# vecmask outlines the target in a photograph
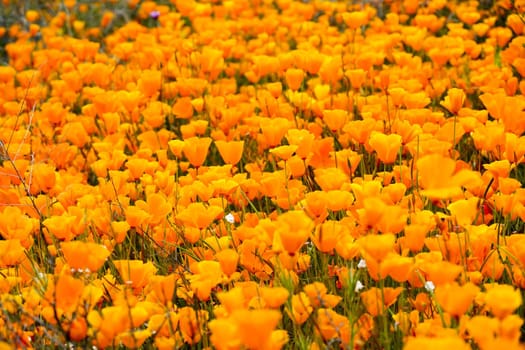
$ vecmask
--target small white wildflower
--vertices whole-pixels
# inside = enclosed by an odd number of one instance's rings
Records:
[[[357,267],[360,269],[365,269],[367,267],[366,262],[364,259],[361,259],[358,264]]]
[[[429,292],[434,292],[435,288],[435,286],[433,282],[432,281],[428,281],[426,282],[425,283],[424,288]]]
[[[361,291],[364,287],[364,286],[361,281],[357,280],[356,284],[355,285],[355,292],[357,292]]]
[[[234,215],[231,213],[228,214],[224,217],[225,219],[228,223],[233,224],[235,221]]]

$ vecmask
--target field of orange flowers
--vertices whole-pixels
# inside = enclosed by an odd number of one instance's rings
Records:
[[[48,1],[2,1],[0,14],[0,348],[135,348],[260,349],[522,349],[525,273],[525,2],[518,0],[480,1],[410,0],[358,1],[294,0]]]

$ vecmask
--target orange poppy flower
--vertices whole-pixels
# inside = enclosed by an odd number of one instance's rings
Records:
[[[32,22],[36,22],[40,17],[40,15],[38,11],[32,10],[28,10],[27,12],[26,10],[25,16],[27,20],[27,21]]]
[[[352,69],[354,70],[349,70],[345,72],[345,74],[350,80],[351,85],[353,89],[359,90],[362,86],[366,80],[367,74],[367,72],[363,69]]]
[[[6,240],[0,240],[0,267],[4,268],[8,267],[12,267],[16,266],[21,263],[25,256],[25,250],[24,248],[18,239],[10,239]]]
[[[483,167],[491,173],[499,180],[499,178],[507,178],[509,175],[510,171],[514,168],[510,163],[508,160],[504,159],[504,160],[495,161],[488,164],[483,164]]]
[[[524,24],[523,23],[520,19],[519,15],[515,13],[511,14],[507,17],[507,24],[514,32],[515,33],[519,35],[523,33]]]
[[[353,141],[359,144],[364,145],[369,139],[372,131],[376,130],[377,122],[376,120],[369,118],[368,119],[358,120],[354,120],[349,122],[344,126],[343,131],[348,134]]]
[[[84,147],[88,143],[90,139],[89,135],[81,122],[70,122],[65,124],[62,130],[62,134],[63,139],[70,142],[74,145],[80,148]]]
[[[160,71],[152,70],[144,70],[141,75],[138,81],[138,88],[143,95],[148,97],[152,97],[158,94],[160,90],[162,82],[162,74]]]
[[[322,80],[324,82],[332,85],[339,81],[342,76],[342,61],[340,57],[328,57],[323,60],[318,73]]]
[[[484,125],[477,128],[471,133],[472,138],[477,149],[482,150],[489,152],[497,152],[499,148],[503,148],[505,144],[505,127],[501,123],[493,122],[488,122]]]
[[[144,122],[151,126],[153,128],[157,128],[163,125],[165,121],[166,116],[169,112],[169,106],[158,101],[150,102],[144,110],[142,110],[142,115],[144,119]]]
[[[124,346],[131,349],[136,349],[141,347],[147,339],[153,335],[151,331],[147,329],[142,330],[132,330],[119,333],[115,339],[115,341]]]
[[[368,142],[371,148],[376,152],[378,157],[383,163],[387,164],[391,164],[395,163],[400,148],[402,143],[402,136],[395,134],[386,135],[382,133],[378,132],[372,131],[370,138]]]
[[[313,143],[315,136],[307,130],[303,129],[289,129],[286,134],[286,138],[289,144],[297,146],[296,154],[303,160],[307,158],[311,151],[313,147]]]
[[[222,270],[225,275],[230,276],[236,271],[239,259],[239,254],[235,250],[231,249],[226,249],[216,253],[215,255],[220,264]]]
[[[284,118],[278,118],[266,119],[266,118],[262,120],[260,126],[262,134],[261,137],[261,142],[263,142],[266,147],[274,147],[280,145],[282,139],[288,131],[290,124],[288,120]]]
[[[525,122],[523,122],[525,112],[523,111],[525,108],[525,100],[522,99],[515,96],[508,96],[504,93],[492,94],[488,93],[480,96],[480,99],[486,107],[490,114],[492,116],[496,119],[503,121],[504,126],[506,131],[511,131],[519,135],[521,135],[525,130]],[[509,116],[509,113],[515,113],[514,117]]]
[[[466,98],[465,92],[461,89],[455,88],[451,88],[453,89],[449,89],[447,95],[441,105],[445,107],[448,111],[455,115],[457,115],[460,109],[462,108]]]
[[[216,140],[215,144],[223,160],[227,164],[235,165],[241,160],[243,152],[244,145],[244,141],[231,141],[229,142],[221,140]]]
[[[416,350],[423,349],[434,350],[447,349],[468,350],[472,347],[461,338],[457,336],[436,337],[418,336],[416,337],[410,337],[408,338],[404,347],[404,350]]]
[[[290,68],[288,69],[287,69],[285,73],[285,77],[286,83],[289,89],[295,91],[299,90],[302,84],[304,77],[304,72],[302,69]]]
[[[280,146],[270,149],[270,153],[283,160],[286,161],[295,153],[299,146],[295,145],[282,145],[284,146]]]
[[[86,319],[83,317],[78,316],[72,320],[70,326],[69,324],[68,334],[72,341],[80,341],[86,338],[88,329],[88,325]]]
[[[390,252],[393,252],[396,239],[395,235],[391,234],[387,234],[377,235],[370,234],[370,235],[365,236],[358,239],[357,242],[361,248],[362,254],[365,259],[373,259],[378,262],[383,261]]]
[[[309,192],[305,195],[305,199],[303,201],[303,205],[308,215],[316,220],[316,222],[323,222],[328,215],[327,204],[328,206],[328,200],[327,193],[323,191],[312,191],[314,192]]]
[[[406,108],[411,109],[425,108],[431,101],[430,99],[425,92],[416,92],[412,93],[406,93],[403,97],[403,104]]]
[[[378,213],[379,215],[379,220],[374,223],[368,217],[365,222],[369,224],[373,223],[373,227],[378,231],[384,234],[392,233],[396,234],[400,232],[405,228],[407,220],[407,210],[398,205],[392,205],[384,206],[380,204],[380,210],[384,210]],[[379,203],[371,199],[365,199],[364,208],[366,212],[366,216],[372,209],[372,204]],[[381,201],[383,204],[385,203]]]
[[[182,153],[185,145],[185,142],[181,140],[176,139],[174,140],[170,140],[168,143],[169,149],[176,157],[180,159],[182,157]]]
[[[176,215],[176,219],[184,225],[191,227],[202,229],[207,228],[213,221],[217,219],[223,215],[223,209],[217,206],[212,205],[207,207],[201,202],[193,203],[190,204]]]
[[[507,160],[512,163],[517,163],[523,160],[523,156],[525,155],[525,138],[519,138],[516,134],[507,132],[505,135],[505,150],[504,155]]]
[[[217,298],[220,302],[222,307],[224,307],[225,311],[230,314],[234,311],[245,308],[249,297],[247,289],[248,289],[250,285],[249,282],[245,282],[241,282],[231,289],[230,290],[217,293]],[[244,283],[249,283],[245,285]]]
[[[417,161],[418,177],[420,185],[423,189],[421,192],[422,195],[433,199],[445,199],[455,197],[462,194],[461,187],[465,184],[474,181],[478,181],[480,174],[467,170],[462,170],[455,175],[456,163],[453,159],[437,154],[431,154],[423,157]],[[436,171],[437,168],[441,171]]]
[[[175,116],[180,119],[189,119],[193,116],[194,112],[194,109],[190,97],[179,97],[175,103],[172,107],[172,111]]]
[[[251,310],[241,309],[233,312],[231,316],[232,321],[238,325],[241,343],[249,349],[266,349],[267,345],[271,340],[271,336],[273,331],[281,319],[281,315],[279,311],[262,309]]]
[[[332,221],[330,220],[316,226],[315,232],[312,237],[312,241],[318,250],[324,253],[332,252],[341,237],[346,231],[348,229],[337,221]]]
[[[466,10],[462,11],[457,11],[457,14],[460,19],[460,20],[469,25],[473,25],[475,23],[481,18],[481,14],[478,11],[474,10]]]
[[[260,90],[257,94],[257,99],[259,103],[259,107],[262,111],[261,113],[263,117],[270,118],[279,115],[279,104],[277,100],[269,91],[265,90]],[[254,119],[259,120],[259,117]]]
[[[469,282],[462,286],[461,286],[455,282],[454,283],[446,284],[436,287],[435,294],[436,300],[443,309],[445,311],[456,317],[462,316],[467,312],[475,298],[479,292],[479,287]]]
[[[381,276],[390,276],[394,280],[398,282],[405,282],[408,280],[413,268],[414,264],[413,258],[406,257],[402,256],[392,253],[392,254],[387,255],[386,259],[382,262],[380,267],[381,271]]]
[[[453,144],[457,144],[465,133],[465,131],[461,123],[454,120],[450,119],[442,125],[440,127],[435,133],[434,136],[437,140],[448,142],[452,142]]]
[[[501,320],[513,313],[516,309],[522,305],[522,299],[520,291],[514,288],[513,286],[505,284],[494,284],[487,286],[487,290],[485,298],[485,302],[491,313],[496,317]]]
[[[330,85],[324,84],[319,84],[314,87],[314,96],[319,100],[324,100],[325,98],[329,97],[330,93]]]
[[[238,325],[230,320],[229,318],[225,319],[216,318],[210,321],[208,325],[211,332],[210,339],[215,348],[219,350],[223,350],[236,349],[241,347],[241,342]]]
[[[0,214],[0,235],[5,239],[18,239],[28,249],[32,241],[31,233],[33,232],[36,227],[36,219],[30,218],[23,214],[23,212],[17,206],[6,206]]]
[[[316,308],[320,307],[325,308],[334,308],[342,299],[340,296],[328,294],[327,287],[323,283],[319,282],[315,282],[305,286],[303,289],[304,291],[310,299],[311,304]]]
[[[342,15],[343,20],[348,27],[354,30],[368,23],[368,13],[365,11],[355,11],[353,12],[344,12]]]
[[[79,305],[84,286],[84,283],[80,280],[69,275],[60,275],[57,280],[54,286],[48,288],[52,289],[46,292],[50,298],[49,300],[54,300],[58,308],[66,312],[71,312],[75,310]]]
[[[277,219],[277,227],[275,234],[279,239],[284,249],[290,254],[295,254],[302,246],[306,242],[314,227],[314,223],[303,211],[297,210],[292,210],[280,215]]]
[[[202,51],[202,55],[200,55],[200,68],[203,72],[208,74],[206,78],[210,81],[216,80],[220,73],[224,68],[224,64],[223,51],[207,46],[205,46]]]
[[[348,177],[341,169],[333,167],[326,168],[316,169],[314,172],[316,181],[323,191],[341,190],[343,184],[349,181]]]
[[[402,287],[394,288],[388,287],[381,289],[373,287],[366,291],[361,292],[360,296],[363,303],[369,314],[375,317],[375,316],[382,315],[389,307],[395,303],[398,297],[404,289]]]
[[[152,193],[147,196],[146,202],[142,200],[135,201],[135,206],[141,209],[148,214],[147,222],[152,225],[156,225],[164,221],[171,212],[172,208],[170,203],[165,196],[159,193]]]
[[[471,318],[466,324],[466,328],[473,340],[482,348],[491,348],[486,346],[490,340],[494,339],[499,332],[500,325],[497,319],[488,316],[484,316],[479,315]]]
[[[123,281],[127,285],[131,286],[133,289],[138,290],[144,287],[148,284],[150,280],[157,270],[154,266],[152,262],[145,263],[140,260],[114,260],[113,262]]]
[[[261,287],[260,292],[264,300],[267,307],[274,308],[278,308],[285,303],[288,299],[290,294],[286,288],[282,287]]]
[[[134,159],[129,159],[126,163],[126,167],[129,171],[132,179],[135,180],[139,179],[144,173],[148,165],[148,161],[146,159],[132,158]]]
[[[316,139],[313,144],[312,153],[308,163],[312,167],[318,169],[330,167],[333,167],[333,159],[330,158],[330,153],[332,153],[334,144],[333,142],[333,138],[324,138],[320,139]]]
[[[71,268],[79,271],[96,272],[104,263],[111,253],[105,246],[91,242],[73,241],[68,242],[62,242],[60,246],[65,259],[67,263]]]
[[[239,183],[233,180],[225,179],[219,179],[221,180],[216,180],[211,182],[211,186],[213,187],[215,195],[219,195],[228,196],[235,192],[235,190],[239,187]]]
[[[174,274],[164,276],[152,276],[150,282],[149,286],[151,287],[152,293],[155,297],[153,298],[160,303],[167,305],[172,301],[174,295],[176,284],[177,276]]]
[[[43,221],[43,225],[47,228],[52,235],[58,239],[68,241],[72,239],[76,235],[73,231],[73,226],[75,223],[76,218],[68,215],[61,216],[52,216],[48,218]]]
[[[271,94],[274,98],[278,98],[282,93],[282,83],[280,82],[270,82],[272,83],[267,83],[265,86],[266,88]]]
[[[191,137],[191,138],[184,140],[183,152],[188,160],[194,167],[199,168],[203,164],[206,159],[208,152],[209,147],[212,141],[212,139],[208,137]]]
[[[451,283],[455,281],[463,270],[461,266],[455,264],[448,261],[442,261],[440,260],[436,261],[432,260],[421,262],[416,257],[416,260],[419,270],[423,272],[425,276],[427,281],[431,281],[434,285],[438,286]],[[434,256],[441,258],[441,254],[437,253],[439,254]],[[418,256],[420,258],[423,256],[419,253]]]
[[[296,155],[289,158],[286,164],[286,169],[288,174],[290,174],[292,178],[299,178],[305,175],[306,171],[305,161],[298,156]]]
[[[411,224],[405,226],[404,231],[404,237],[400,238],[403,247],[407,247],[410,251],[415,252],[419,252],[424,247],[425,241],[427,234],[430,230],[426,225],[418,224]]]
[[[506,27],[493,27],[489,32],[489,36],[495,40],[498,47],[503,48],[513,36],[512,30]]]
[[[447,208],[448,209],[458,225],[464,227],[473,223],[478,214],[480,209],[479,206],[480,202],[479,198],[473,197],[466,199],[458,200],[450,204]]]
[[[130,326],[129,315],[129,308],[122,306],[110,306],[104,308],[101,310],[94,310],[89,313],[87,319],[92,328],[98,331],[97,338],[97,345],[102,346],[109,346],[117,334],[126,330]]]
[[[131,227],[140,229],[147,224],[151,216],[146,210],[137,206],[128,206],[125,210],[126,223]]]
[[[346,348],[350,340],[351,334],[350,321],[348,317],[339,314],[333,310],[328,308],[320,308],[317,313],[317,317],[319,330],[324,341],[328,342],[336,339],[341,342],[341,347]]]
[[[332,110],[323,110],[323,120],[331,131],[335,132],[341,130],[347,121],[348,116],[348,112],[344,110],[340,109],[336,109]]]
[[[354,237],[349,233],[348,233],[339,237],[338,241],[335,247],[337,254],[341,256],[344,260],[350,260],[358,256],[360,248],[356,242]]]
[[[204,329],[203,328],[205,323],[208,319],[208,312],[204,310],[195,311],[193,307],[185,306],[179,310],[179,329],[185,342],[191,345],[196,344],[202,339]]]
[[[214,288],[221,280],[222,276],[222,272],[220,263],[216,261],[203,260],[198,262],[195,266],[196,274],[190,278],[191,287],[196,296],[202,301],[206,301],[210,299],[211,289]]]
[[[153,152],[157,152],[161,149],[167,149],[169,140],[175,137],[173,133],[165,129],[158,130],[160,131],[150,130],[146,131],[137,136],[137,138],[140,142],[140,149],[148,149]]]
[[[306,293],[300,291],[300,293],[292,296],[291,305],[291,309],[287,309],[287,313],[294,322],[299,325],[303,324],[309,317],[313,310],[310,300]]]

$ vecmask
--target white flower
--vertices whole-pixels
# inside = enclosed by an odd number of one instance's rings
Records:
[[[435,286],[433,282],[432,281],[429,281],[425,282],[425,283],[424,287],[427,291],[432,293],[435,289]]]
[[[364,259],[361,259],[358,264],[357,267],[361,269],[365,269],[367,267],[366,262]]]
[[[228,223],[233,224],[235,221],[234,215],[231,213],[228,214],[224,217],[225,219]]]
[[[355,285],[355,292],[358,292],[364,288],[364,286],[361,281],[357,280],[357,281]]]

